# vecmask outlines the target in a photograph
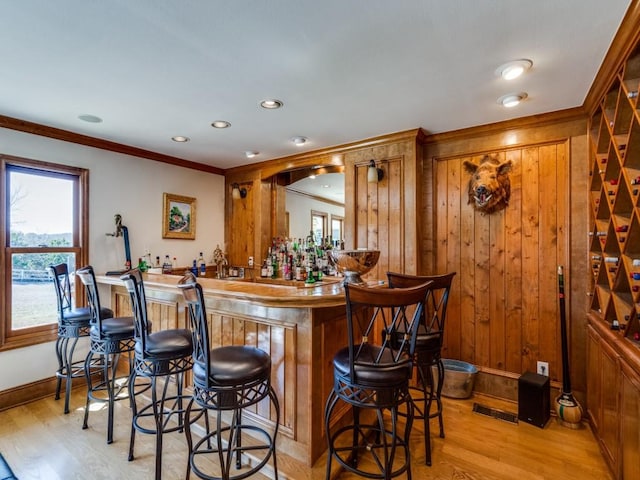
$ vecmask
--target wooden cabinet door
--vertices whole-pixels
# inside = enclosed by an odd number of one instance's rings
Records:
[[[601,418],[601,368],[600,359],[601,355],[600,348],[600,337],[596,331],[589,325],[588,330],[587,375],[587,413],[595,432],[599,433]]]
[[[600,374],[601,388],[601,418],[599,432],[603,451],[614,472],[618,472],[619,438],[620,413],[619,404],[620,380],[620,363],[618,359],[618,355],[605,341],[599,342],[601,354],[601,370]]]
[[[620,449],[621,479],[636,479],[640,478],[640,378],[625,362],[621,362],[622,367],[621,372],[621,406]]]

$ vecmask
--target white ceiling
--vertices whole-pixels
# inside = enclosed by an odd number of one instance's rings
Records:
[[[0,114],[214,166],[223,169],[419,127],[433,133],[581,106],[628,6],[630,0],[220,0],[4,0],[0,12]],[[497,66],[520,57],[533,60],[533,68],[521,78],[508,83],[494,74]],[[528,92],[528,99],[515,109],[505,109],[496,103],[499,96],[518,91]],[[269,111],[259,107],[260,100],[274,98],[284,101],[284,108]],[[310,138],[305,147],[295,147],[289,140],[298,134]],[[102,117],[103,123],[86,123],[77,118],[84,113]],[[231,121],[231,129],[217,130],[210,127],[212,120]],[[175,144],[170,137],[183,134],[192,140]],[[245,159],[247,149],[261,152],[254,160]]]

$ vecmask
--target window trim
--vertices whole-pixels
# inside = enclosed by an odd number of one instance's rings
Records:
[[[57,323],[23,329],[18,332],[12,331],[10,326],[11,290],[12,286],[10,257],[13,252],[28,253],[32,250],[41,253],[49,251],[69,251],[75,253],[77,265],[88,265],[89,251],[89,226],[88,222],[89,208],[89,170],[82,168],[0,154],[0,183],[5,191],[5,195],[0,195],[0,236],[2,243],[0,250],[0,264],[5,287],[0,290],[0,326],[0,351],[23,347],[57,340]],[[13,168],[17,170],[31,171],[35,174],[50,175],[54,177],[61,175],[70,175],[76,177],[77,186],[74,188],[73,207],[77,213],[74,217],[74,228],[73,245],[69,247],[45,248],[41,247],[27,248],[21,247],[17,249],[10,246],[10,230],[8,224],[8,199],[10,192],[6,189],[8,172]],[[76,289],[74,299],[77,305],[82,305],[84,301],[84,296],[81,289]]]
[[[322,233],[321,238],[319,243],[322,243],[326,237],[327,232],[328,218],[328,213],[315,210],[311,210],[311,230],[315,236],[314,227],[314,217],[318,217],[322,218]],[[315,242],[318,240],[314,238]]]
[[[344,223],[345,221],[344,216],[336,215],[332,214],[330,218],[329,225],[329,231],[333,241],[338,241],[339,243],[343,241],[344,239]],[[336,239],[337,238],[333,238],[333,222],[334,220],[339,222],[340,224],[340,238]]]

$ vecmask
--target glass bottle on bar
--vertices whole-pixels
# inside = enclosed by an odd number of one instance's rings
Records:
[[[203,256],[203,252],[199,252],[198,262],[199,270],[199,276],[203,277],[206,276],[206,263]]]
[[[172,272],[172,264],[170,258],[171,257],[167,254],[165,257],[164,262],[162,266],[162,273],[165,274],[171,274]]]

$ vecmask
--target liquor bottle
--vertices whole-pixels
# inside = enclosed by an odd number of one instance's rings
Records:
[[[267,277],[270,278],[275,278],[274,275],[274,264],[273,264],[270,259],[267,263]]]
[[[260,276],[265,279],[268,275],[268,273],[267,260],[265,259],[262,264]]]
[[[200,251],[198,260],[199,270],[199,275],[203,277],[206,276],[206,263],[204,259],[202,251],[201,253]]]
[[[138,263],[137,267],[140,271],[141,272],[146,272],[147,270],[147,266],[145,261],[143,257],[140,257]]]
[[[193,275],[197,277],[198,275],[198,270],[197,261],[198,260],[194,259],[190,270]]]
[[[156,256],[156,261],[154,267],[159,268],[161,267],[160,260],[160,256]]]
[[[296,257],[295,264],[295,269],[294,278],[296,281],[300,281],[304,280],[303,276],[303,272],[302,259],[301,255],[297,255]]]
[[[271,268],[270,273],[271,273],[270,277],[273,278],[277,278],[279,273],[278,266],[278,257],[277,253],[272,254],[271,264]]]
[[[172,266],[170,258],[168,254],[165,257],[164,262],[162,266],[162,273],[165,274],[171,274],[172,272]]]

